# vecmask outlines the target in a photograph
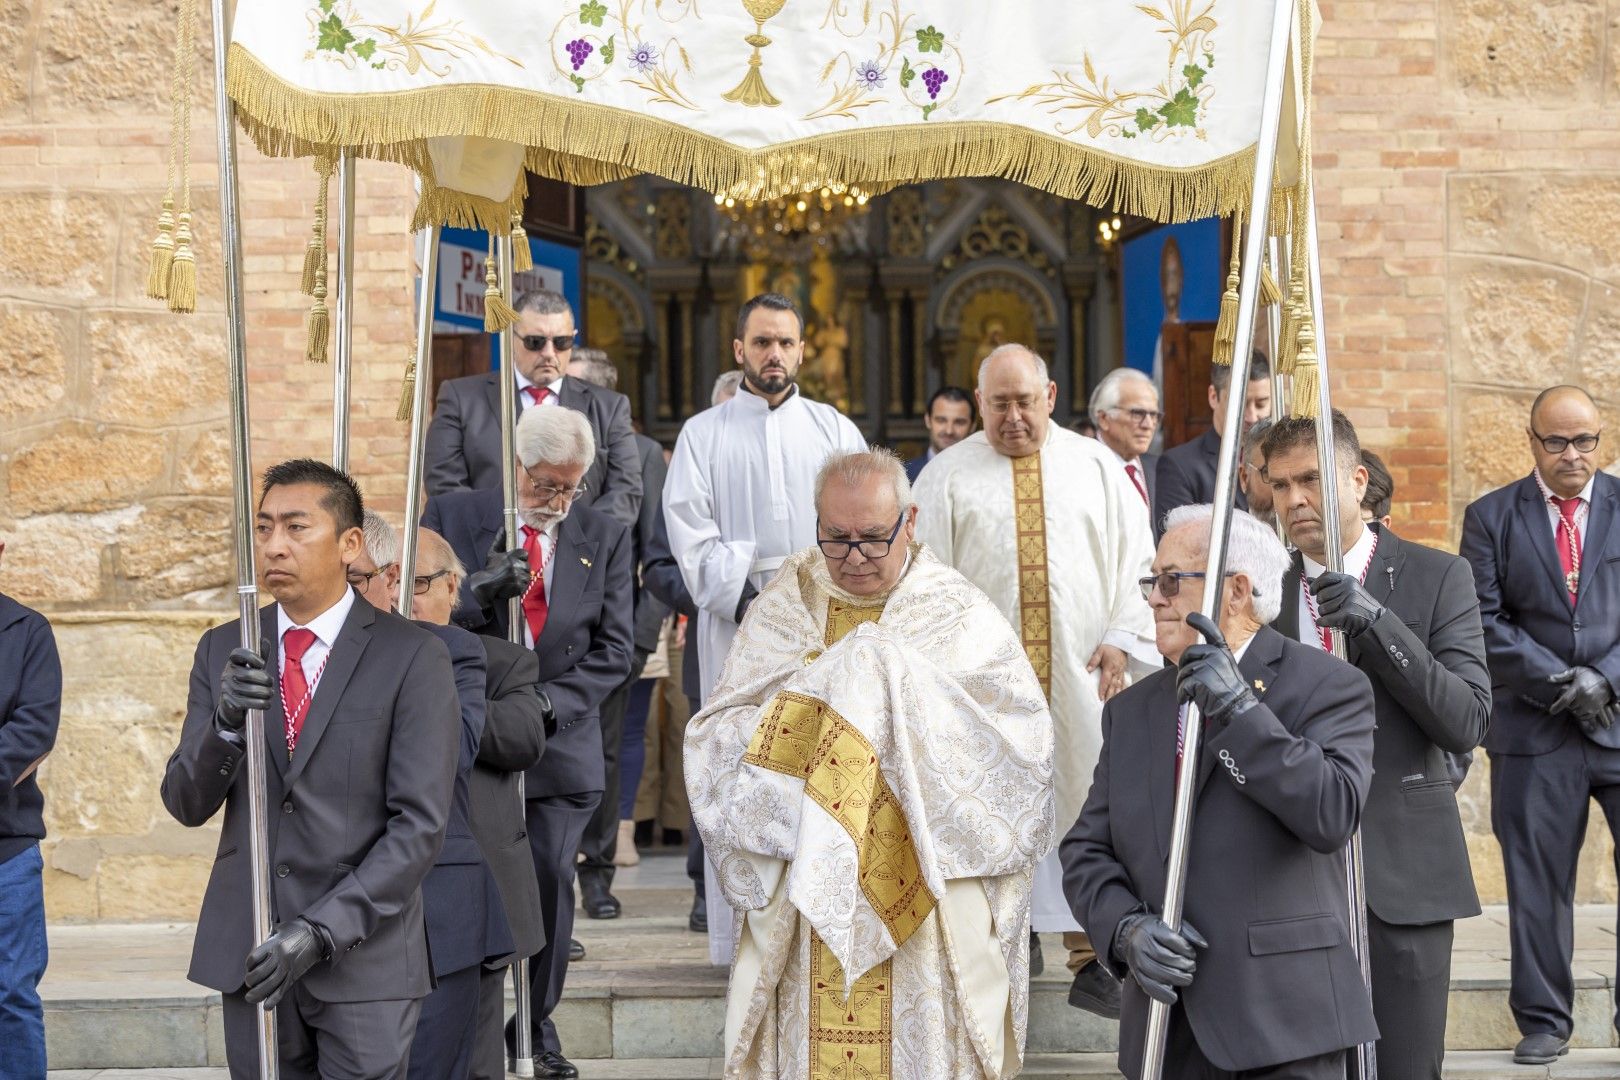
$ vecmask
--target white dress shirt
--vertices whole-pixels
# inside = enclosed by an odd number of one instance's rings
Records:
[[[1098,439],[1099,444],[1120,464],[1121,470],[1132,483],[1132,487],[1146,503],[1147,499],[1146,473],[1140,457],[1126,460],[1105,441]]]
[[[322,613],[301,627],[292,620],[283,607],[277,605],[278,636],[281,673],[285,674],[286,657],[285,636],[290,629],[303,628],[315,633],[315,640],[302,656],[301,665],[312,699],[321,669],[345,623],[357,596],[352,587],[347,587],[341,599]],[[296,701],[288,705],[297,706]]]
[[[518,390],[519,414],[536,405],[527,391],[531,388],[540,388],[542,384],[532,383],[514,363],[513,370]],[[542,386],[550,391],[550,395],[541,404],[545,406],[555,406],[560,404],[560,394],[562,386],[562,377],[560,376],[555,380]]]
[[[1376,549],[1376,535],[1371,529],[1364,527],[1356,542],[1343,558],[1343,572],[1365,583],[1368,573],[1367,569]],[[1298,624],[1301,630],[1300,636],[1302,643],[1320,650],[1323,646],[1319,632],[1306,633],[1307,628],[1316,632],[1318,628],[1312,614],[1307,586],[1301,583],[1298,605]],[[1301,552],[1305,577],[1312,580],[1326,571],[1326,567]]]

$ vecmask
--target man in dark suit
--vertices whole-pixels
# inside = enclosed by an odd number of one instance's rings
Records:
[[[1573,891],[1590,798],[1597,798],[1613,834],[1620,838],[1620,727],[1614,724],[1620,676],[1620,531],[1615,528],[1620,482],[1598,470],[1595,458],[1603,425],[1596,406],[1583,389],[1562,385],[1543,391],[1532,406],[1527,436],[1535,467],[1530,476],[1477,499],[1465,512],[1461,553],[1473,567],[1493,685],[1492,723],[1484,745],[1489,754],[1493,829],[1502,849],[1508,894],[1511,950],[1510,1006],[1522,1035],[1514,1060],[1525,1063],[1549,1063],[1565,1052],[1572,1029]]]
[[[448,653],[432,633],[360,600],[346,582],[346,568],[363,550],[361,493],[347,475],[306,458],[267,469],[254,528],[259,575],[277,602],[263,610],[265,638],[261,652],[238,648],[240,629],[235,622],[209,630],[198,643],[182,734],[161,783],[164,806],[183,826],[200,826],[226,808],[218,854],[203,901],[188,978],[222,992],[228,1064],[238,1080],[259,1075],[255,1009],[277,1007],[281,1075],[403,1078],[421,1003],[432,983],[420,885],[441,847],[450,811],[457,759],[456,693]],[[244,724],[251,709],[263,709],[273,934],[260,944],[253,937]]]
[[[1324,627],[1344,631],[1348,660],[1372,680],[1377,720],[1373,780],[1361,823],[1373,1000],[1379,1028],[1378,1072],[1386,1080],[1440,1080],[1443,1068],[1454,920],[1481,913],[1449,770],[1449,756],[1470,753],[1485,736],[1490,714],[1490,678],[1472,574],[1465,560],[1400,538],[1383,524],[1364,524],[1359,511],[1368,480],[1356,431],[1337,410],[1331,417],[1338,461],[1332,495],[1337,500],[1339,535],[1333,540],[1343,557],[1343,573],[1327,572],[1315,419],[1285,418],[1271,425],[1262,447],[1269,486],[1289,539],[1297,549],[1284,583],[1278,631],[1313,648],[1325,648]]]
[[[1089,412],[1096,426],[1098,440],[1111,451],[1141,499],[1151,522],[1156,491],[1158,456],[1148,452],[1162,419],[1157,388],[1146,374],[1134,368],[1122,367],[1110,372],[1100,380],[1090,399]]]
[[[1214,425],[1191,441],[1165,451],[1160,456],[1157,469],[1157,489],[1154,494],[1155,540],[1162,536],[1164,521],[1169,512],[1182,505],[1207,503],[1213,499],[1218,452],[1224,429],[1227,396],[1231,388],[1232,367],[1212,364],[1208,397]],[[1256,351],[1252,357],[1242,416],[1244,431],[1272,413],[1270,367],[1264,355]],[[1234,499],[1237,508],[1247,510],[1248,502],[1240,491]]]
[[[422,523],[445,536],[461,560],[484,559],[484,567],[465,582],[456,620],[476,632],[506,638],[508,599],[522,597],[524,641],[540,659],[539,686],[554,706],[557,727],[538,766],[526,773],[527,826],[541,897],[546,944],[531,964],[536,1077],[577,1077],[577,1069],[563,1056],[551,1016],[563,991],[573,919],[576,857],[583,832],[600,800],[604,784],[600,704],[628,673],[631,661],[632,543],[628,528],[571,500],[595,453],[589,426],[578,413],[548,409],[526,412],[517,428],[518,500],[524,535],[522,546],[508,553],[501,542],[503,510],[499,489],[433,496]]]
[[[944,386],[934,392],[928,402],[925,421],[929,436],[929,448],[925,453],[904,463],[908,481],[915,483],[925,465],[939,453],[970,435],[976,422],[976,405],[971,392],[955,386]]]
[[[565,367],[575,347],[575,316],[565,297],[548,290],[535,290],[518,297],[513,354],[519,414],[541,407],[564,406],[587,416],[598,453],[584,478],[585,489],[575,501],[606,513],[629,527],[635,524],[643,492],[627,397],[565,374]],[[449,379],[441,385],[426,443],[426,486],[430,495],[501,486],[500,372]]]
[[[1150,997],[1170,1004],[1165,1076],[1343,1080],[1346,1049],[1376,1037],[1371,1005],[1349,938],[1345,846],[1356,829],[1372,772],[1373,693],[1365,674],[1321,652],[1290,641],[1263,625],[1275,617],[1288,557],[1276,535],[1241,511],[1233,514],[1219,630],[1198,612],[1203,596],[1211,507],[1183,507],[1170,518],[1145,587],[1154,613],[1159,650],[1178,667],[1155,672],[1105,703],[1101,757],[1081,816],[1061,844],[1065,892],[1106,963],[1124,980],[1118,1063],[1127,1077],[1139,1077]],[[1160,918],[1179,761],[1179,725],[1189,714],[1177,704],[1196,703],[1203,728],[1181,929],[1173,932]]]
[[[635,574],[632,661],[629,675],[604,701],[601,711],[605,783],[603,798],[585,832],[578,872],[583,908],[590,919],[616,919],[622,911],[619,901],[611,893],[619,835],[622,782],[620,762],[626,714],[630,696],[650,654],[657,648],[661,627],[670,610],[642,587],[640,569],[656,513],[660,512],[663,486],[667,468],[661,444],[649,437],[635,433],[644,496],[633,531]],[[568,367],[569,375],[609,390],[616,390],[618,373],[604,351],[580,348]]]

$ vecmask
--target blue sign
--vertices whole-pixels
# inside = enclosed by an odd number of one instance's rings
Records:
[[[484,329],[485,274],[488,249],[488,233],[474,229],[444,228],[440,238],[434,318],[435,327],[481,333]],[[579,249],[531,236],[528,240],[534,268],[514,275],[512,301],[527,291],[544,287],[560,293],[571,303],[577,318],[582,306],[582,254]],[[492,369],[498,366],[498,341],[490,335]]]

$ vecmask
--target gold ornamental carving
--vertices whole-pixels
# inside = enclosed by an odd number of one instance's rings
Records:
[[[761,73],[762,57],[761,50],[772,42],[763,33],[764,23],[781,12],[788,0],[741,0],[743,7],[756,22],[756,31],[743,40],[754,48],[748,63],[748,70],[741,82],[731,91],[722,96],[725,100],[751,107],[756,106],[776,107],[782,103],[768,90]]]

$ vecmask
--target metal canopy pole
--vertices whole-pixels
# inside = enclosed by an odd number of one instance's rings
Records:
[[[1319,375],[1317,439],[1325,565],[1328,572],[1343,573],[1340,509],[1337,494],[1336,440],[1333,429],[1328,357],[1324,339],[1321,277],[1314,186],[1308,185],[1305,224],[1306,263],[1315,332],[1315,345]],[[1347,846],[1347,890],[1352,945],[1370,992],[1371,978],[1361,833],[1359,827]],[[1358,1044],[1355,1055],[1356,1075],[1362,1080],[1377,1080],[1376,1043]],[[1332,653],[1341,660],[1348,660],[1344,632],[1333,628],[1331,633]]]
[[[405,618],[411,617],[414,594],[414,574],[418,544],[418,524],[421,514],[421,493],[424,468],[428,399],[432,382],[432,325],[438,262],[437,255],[441,225],[435,224],[422,231],[422,273],[418,301],[416,355],[409,442],[405,500],[405,516],[400,555],[398,613]]]
[[[229,34],[226,0],[211,0],[222,243],[231,410],[233,525],[241,647],[263,655],[252,527],[254,517],[248,385],[246,369],[243,264],[234,105],[226,90],[226,62]],[[256,944],[266,941],[272,933],[272,907],[269,882],[266,789],[266,747],[263,710],[249,711],[244,728],[253,937]],[[254,1010],[258,1037],[258,1075],[261,1080],[279,1080],[276,1012],[261,1007]]]
[[[498,335],[501,416],[505,419],[500,427],[504,534],[508,552],[521,547],[516,491],[515,426],[517,415],[517,387],[512,373],[514,328]],[[514,983],[514,1051],[509,1070],[520,1077],[533,1077],[532,1021],[532,999],[528,981],[528,958],[518,957],[511,966]],[[497,273],[502,295],[513,300],[512,243],[509,233],[496,238]],[[522,597],[514,597],[508,603],[508,636],[512,643],[524,645]],[[517,789],[520,812],[526,812],[523,774],[519,773]]]
[[[1275,0],[1248,220],[1258,224],[1246,237],[1241,268],[1238,317],[1230,393],[1227,397],[1217,471],[1202,613],[1218,625],[1222,603],[1227,545],[1242,438],[1242,418],[1251,359],[1260,271],[1264,252],[1286,66],[1296,0]],[[1184,748],[1178,776],[1165,891],[1160,917],[1173,930],[1181,926],[1201,738],[1201,717],[1195,704],[1186,708]],[[1154,999],[1150,1004],[1141,1075],[1146,1080],[1162,1078],[1170,1007]]]
[[[340,152],[337,167],[338,193],[338,223],[337,230],[338,264],[336,280],[336,335],[333,369],[333,467],[348,472],[353,319],[355,222],[355,150],[346,148]]]

